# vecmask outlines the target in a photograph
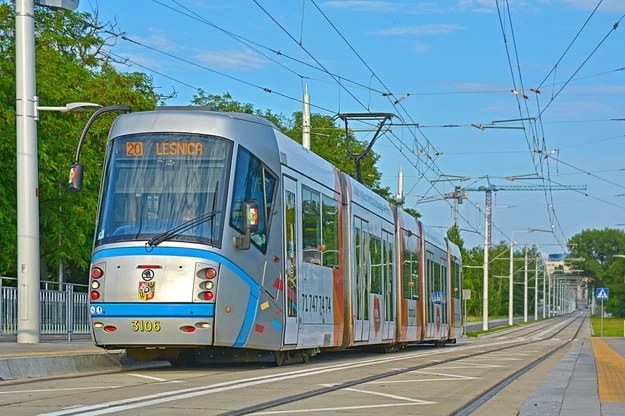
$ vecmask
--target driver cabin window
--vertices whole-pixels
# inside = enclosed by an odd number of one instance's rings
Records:
[[[245,202],[256,202],[258,206],[258,229],[251,234],[251,242],[264,253],[266,252],[268,232],[272,216],[271,211],[275,195],[276,178],[259,159],[243,147],[239,146],[234,185],[230,225],[243,234],[244,230],[243,206]]]

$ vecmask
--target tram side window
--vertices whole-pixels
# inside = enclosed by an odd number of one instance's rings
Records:
[[[418,244],[418,237],[406,230],[402,230],[405,246],[403,252],[402,275],[402,286],[403,298],[418,300],[419,298],[419,265],[418,256],[416,252]]]
[[[405,250],[403,254],[403,297],[406,299],[412,299],[416,300],[419,299],[418,270],[418,256],[411,251]]]
[[[461,287],[462,287],[461,280],[461,267],[459,263],[454,262],[452,263],[453,271],[453,296],[458,299],[460,299],[462,294]]]
[[[392,235],[387,232],[383,232],[384,238],[383,242],[384,252],[384,282],[385,304],[386,309],[385,314],[385,320],[389,321],[392,320],[393,304],[392,300],[393,290],[392,280],[393,278],[393,250]]]
[[[426,293],[430,293],[430,298],[427,303],[428,307],[428,322],[433,322],[434,318],[434,304],[431,297],[432,292],[436,291],[436,288],[434,286],[434,263],[429,257],[426,262],[427,268],[427,272],[426,270],[428,288]]]
[[[337,201],[323,194],[322,215],[322,243],[324,249],[322,253],[322,265],[329,267],[338,267],[339,263],[338,248],[338,205]]]
[[[371,293],[381,294],[382,292],[382,241],[378,238],[370,235],[370,243],[369,247],[370,251],[371,271]]]
[[[303,253],[304,261],[329,267],[338,267],[338,203],[333,199],[305,186],[302,186],[302,215]]]
[[[302,186],[302,217],[303,251],[304,261],[314,264],[321,264],[321,220],[320,197],[320,193],[316,192],[305,186]]]
[[[241,207],[245,201],[256,201],[258,204],[258,228],[256,232],[252,233],[251,239],[252,243],[260,249],[263,253],[266,251],[267,237],[272,216],[271,209],[275,191],[276,177],[264,166],[260,160],[243,147],[239,147],[237,162],[236,175],[234,183],[233,199],[230,224],[242,233],[244,232],[244,223],[242,215],[243,211]]]

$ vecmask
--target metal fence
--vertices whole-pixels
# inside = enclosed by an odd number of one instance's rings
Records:
[[[39,294],[40,308],[40,333],[47,335],[67,335],[70,340],[73,334],[90,334],[89,317],[89,307],[87,285],[52,282],[42,282]],[[0,334],[9,335],[17,335],[18,309],[17,283],[16,278],[8,277],[0,277]]]

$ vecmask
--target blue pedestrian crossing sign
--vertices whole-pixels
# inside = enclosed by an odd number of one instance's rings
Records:
[[[609,294],[609,289],[607,288],[597,288],[596,291],[596,299],[599,300],[608,300]]]

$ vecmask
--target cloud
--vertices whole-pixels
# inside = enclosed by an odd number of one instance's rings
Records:
[[[417,54],[425,54],[431,50],[431,45],[424,42],[414,42],[412,45],[412,51]]]
[[[625,86],[607,85],[594,85],[592,86],[576,86],[569,89],[572,92],[582,94],[606,94],[610,95],[619,94],[625,94]]]
[[[151,47],[159,50],[172,52],[180,50],[180,44],[170,38],[168,33],[158,28],[148,28],[149,35],[144,37],[142,36],[137,36],[133,35],[128,37],[142,44],[147,45]]]
[[[387,36],[428,35],[437,35],[453,33],[465,29],[462,26],[453,24],[430,24],[428,25],[421,25],[409,27],[396,27],[379,30],[373,33],[374,35],[383,36]]]
[[[599,12],[625,12],[625,1],[621,0],[604,0],[597,10]],[[593,10],[597,5],[597,0],[560,0],[560,3],[571,6],[575,8],[586,10]]]
[[[390,1],[376,0],[333,0],[323,3],[323,7],[347,10],[358,11],[388,12],[392,12],[397,10],[396,4]]]
[[[255,69],[263,67],[265,63],[264,59],[259,55],[249,50],[242,51],[228,50],[224,50],[222,51],[208,51],[202,52],[196,55],[196,59],[201,63],[211,67],[217,67],[225,69]]]
[[[497,5],[495,1],[491,0],[458,0],[457,7],[460,10],[465,10],[476,13],[493,13],[497,12]],[[536,6],[536,0],[529,2],[525,0],[516,0],[509,6],[513,9],[531,11],[537,11]],[[506,8],[503,1],[500,5],[500,9]],[[552,0],[541,0],[541,4]]]
[[[469,10],[473,12],[480,13],[488,13],[496,11],[496,5],[494,1],[490,0],[459,0],[457,6],[461,10]]]

